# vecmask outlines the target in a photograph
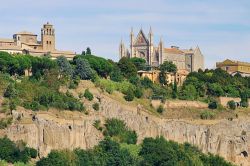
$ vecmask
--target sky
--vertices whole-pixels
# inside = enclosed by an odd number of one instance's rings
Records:
[[[0,11],[0,38],[11,38],[14,33],[25,30],[38,34],[40,37],[40,30],[43,24],[47,22],[53,24],[56,30],[56,47],[60,50],[71,50],[75,52],[80,53],[88,47],[90,47],[93,54],[118,61],[119,57],[118,49],[121,38],[129,47],[129,34],[132,26],[136,36],[141,27],[147,35],[151,25],[154,35],[154,41],[157,46],[161,37],[163,38],[165,47],[178,46],[184,49],[199,46],[205,58],[205,67],[210,68],[215,68],[215,63],[227,59],[246,61],[250,62],[250,0],[35,0],[1,0]]]

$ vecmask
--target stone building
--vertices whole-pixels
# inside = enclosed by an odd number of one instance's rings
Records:
[[[190,72],[194,71],[198,71],[198,69],[204,69],[204,58],[198,46],[194,49],[180,49],[179,47],[173,46],[169,48],[165,48],[163,40],[161,39],[158,45],[154,45],[154,37],[151,27],[150,30],[147,37],[141,28],[136,38],[134,35],[133,29],[131,30],[130,37],[130,47],[128,50],[122,40],[119,47],[119,52],[120,58],[125,57],[130,57],[128,58],[137,57],[145,59],[148,65],[153,67],[157,67],[165,61],[171,61],[177,66],[178,70],[186,70]]]
[[[13,35],[13,39],[0,39],[0,51],[4,51],[9,53],[12,54],[29,54],[35,56],[41,56],[50,55],[52,59],[54,59],[62,55],[69,59],[72,59],[75,55],[75,53],[71,51],[60,51],[55,48],[56,44],[55,35],[55,30],[51,24],[47,23],[48,24],[44,24],[41,30],[41,41],[38,41],[37,35],[30,32],[24,31],[17,33]]]
[[[246,62],[235,61],[227,59],[228,60],[226,60],[222,62],[217,62],[216,65],[217,68],[221,68],[223,70],[227,71],[229,74],[234,75],[238,73],[242,75],[243,76],[248,76],[249,78],[250,74],[250,63]]]
[[[166,80],[168,85],[176,83],[179,86],[183,85],[184,82],[189,73],[187,70],[180,70],[182,69],[179,70],[175,73],[166,73]],[[151,70],[149,71],[138,71],[138,75],[143,78],[147,77],[148,78],[154,83],[159,83],[159,81],[160,71],[158,70]]]

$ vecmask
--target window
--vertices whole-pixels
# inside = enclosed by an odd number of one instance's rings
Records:
[[[49,41],[47,41],[47,44],[49,44]]]

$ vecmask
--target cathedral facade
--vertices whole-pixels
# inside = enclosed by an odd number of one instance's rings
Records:
[[[119,47],[119,52],[120,58],[125,57],[131,58],[136,57],[145,59],[148,65],[153,67],[157,67],[161,64],[166,61],[170,61],[174,63],[177,67],[178,70],[186,70],[190,72],[197,71],[200,69],[204,69],[204,58],[198,46],[194,49],[179,49],[181,48],[174,46],[169,47],[171,48],[166,48],[162,39],[160,41],[158,45],[154,45],[154,37],[151,27],[147,37],[142,29],[141,29],[136,37],[134,35],[133,29],[131,29],[130,38],[130,45],[128,50],[122,40]]]

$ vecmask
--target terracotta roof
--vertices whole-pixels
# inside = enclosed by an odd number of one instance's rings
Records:
[[[195,50],[191,49],[182,49],[182,51],[186,54],[194,54]]]
[[[0,46],[0,50],[20,50],[21,51],[22,50],[21,47],[17,46],[12,46],[14,45],[10,46]]]
[[[38,46],[42,44],[37,43],[29,43],[23,42],[21,43],[26,45],[33,46]]]
[[[8,39],[0,38],[0,42],[14,42],[14,40],[12,39]]]
[[[37,35],[31,32],[26,31],[22,31],[15,34],[20,35],[36,35],[37,37]]]
[[[175,54],[183,54],[184,52],[176,48],[164,48],[164,52],[166,53]]]
[[[243,62],[239,61],[231,60],[233,63],[237,63],[239,65],[243,65],[250,66],[250,63],[248,62]]]

